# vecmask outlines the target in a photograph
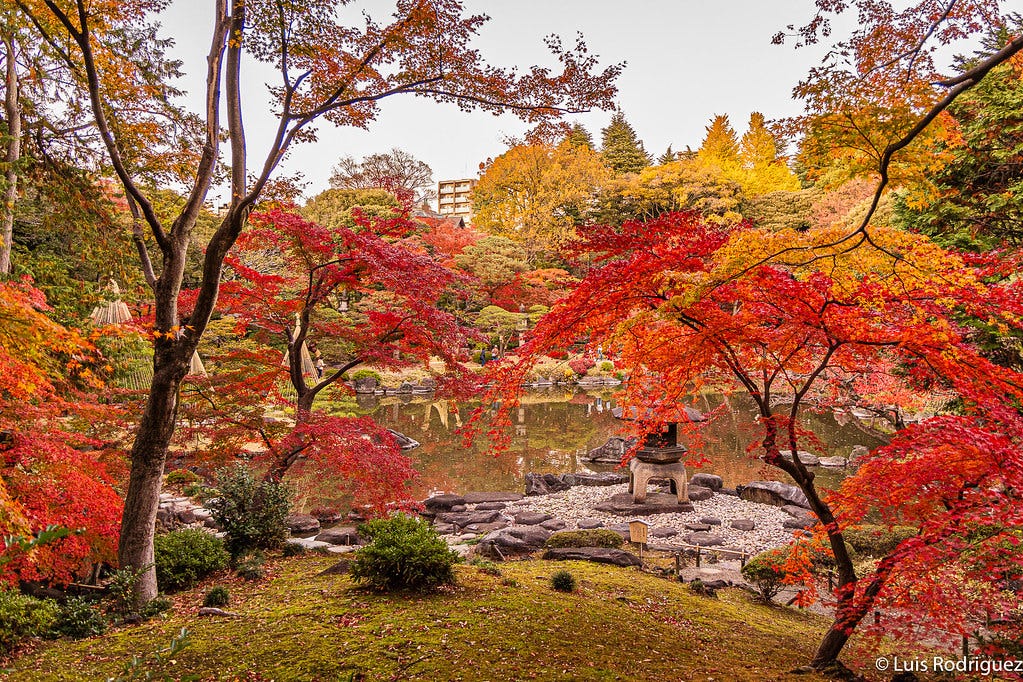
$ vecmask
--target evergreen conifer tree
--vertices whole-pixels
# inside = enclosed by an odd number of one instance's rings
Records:
[[[616,174],[635,173],[650,165],[651,161],[650,155],[645,151],[643,144],[638,138],[634,129],[626,120],[623,112],[619,108],[613,116],[608,126],[602,130],[602,144],[601,153],[605,162]]]
[[[678,160],[678,155],[673,150],[671,145],[669,145],[664,153],[657,159],[658,165],[662,165]]]
[[[576,121],[571,127],[565,139],[574,147],[584,147],[591,150],[595,149],[592,136],[586,128],[581,124]]]

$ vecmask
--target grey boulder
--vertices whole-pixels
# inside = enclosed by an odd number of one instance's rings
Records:
[[[542,527],[534,526],[513,526],[493,531],[484,536],[477,546],[477,552],[482,555],[494,558],[503,559],[511,555],[519,555],[532,553],[542,548],[552,533]]]
[[[617,549],[590,547],[582,548],[556,548],[548,549],[544,554],[543,558],[549,560],[573,560],[588,561],[624,567],[633,566],[641,566],[642,562],[637,556],[624,550]]]

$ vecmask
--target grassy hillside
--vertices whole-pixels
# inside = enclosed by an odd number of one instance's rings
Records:
[[[470,565],[458,566],[458,587],[432,595],[380,595],[355,589],[345,575],[318,575],[335,561],[330,557],[310,556],[271,562],[269,578],[253,584],[228,575],[176,596],[173,615],[83,641],[40,642],[10,663],[9,677],[19,680],[97,680],[120,674],[133,655],[146,659],[155,679],[334,680],[718,680],[722,681],[817,680],[816,676],[787,673],[807,661],[826,623],[812,614],[754,604],[746,593],[727,589],[716,599],[694,595],[685,585],[638,571],[579,563],[520,562],[500,565],[501,577]],[[239,617],[197,617],[204,593],[212,584],[228,585],[233,599],[227,608]],[[171,661],[154,665],[152,656],[183,627],[189,628],[188,646]],[[566,595],[550,589],[549,575],[565,567],[578,579],[578,591]]]

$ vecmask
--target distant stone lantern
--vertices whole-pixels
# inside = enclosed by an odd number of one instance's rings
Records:
[[[676,415],[667,415],[674,421],[666,421],[657,429],[646,434],[642,446],[630,462],[630,479],[629,490],[636,504],[645,503],[648,483],[652,479],[665,479],[670,482],[671,492],[676,494],[679,504],[688,504],[688,482],[686,469],[682,460],[687,451],[686,447],[678,443],[678,424],[705,421],[704,416],[699,411],[682,405]],[[621,407],[612,409],[613,416],[620,419],[639,419],[638,410],[634,408],[627,413]]]

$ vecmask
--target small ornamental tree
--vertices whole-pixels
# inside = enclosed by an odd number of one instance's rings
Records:
[[[834,664],[843,646],[868,612],[885,604],[916,624],[944,613],[939,624],[965,634],[981,606],[975,599],[956,605],[947,603],[969,589],[979,589],[996,609],[1005,608],[1017,528],[1023,513],[1023,459],[1017,446],[1023,439],[1015,406],[1023,396],[1023,375],[990,364],[972,343],[973,329],[959,322],[964,314],[1006,331],[1018,327],[1023,311],[1023,293],[1011,277],[1013,259],[973,261],[935,246],[924,237],[874,228],[871,246],[850,249],[835,245],[835,231],[806,233],[709,226],[693,214],[671,214],[655,221],[589,229],[578,248],[580,255],[597,263],[577,289],[543,318],[520,353],[523,360],[502,377],[512,394],[531,364],[583,337],[616,355],[616,363],[632,370],[622,401],[650,408],[647,427],[676,412],[679,399],[703,388],[746,392],[758,409],[762,432],[756,447],[763,461],[785,472],[805,493],[836,566],[835,619],[812,661],[818,669]],[[901,433],[891,445],[874,453],[838,496],[828,497],[817,488],[814,474],[796,458],[784,459],[781,450],[797,451],[814,437],[799,426],[799,414],[812,403],[818,409],[850,401],[892,400],[896,380],[902,384],[902,399],[922,400],[929,393],[958,397],[963,415],[938,417]],[[898,545],[865,576],[858,576],[841,531],[876,507],[890,519],[919,526],[921,534]],[[941,590],[936,578],[916,581],[928,569],[941,576]],[[785,572],[798,572],[799,551]]]
[[[437,306],[442,296],[459,277],[407,240],[418,226],[404,218],[372,219],[362,216],[355,227],[326,228],[282,209],[252,215],[252,226],[227,259],[230,277],[222,286],[222,306],[233,321],[239,345],[211,349],[208,359],[219,365],[212,378],[195,382],[197,414],[217,417],[211,429],[201,424],[198,428],[219,454],[233,454],[243,443],[255,440],[263,447],[257,463],[265,467],[267,480],[280,480],[302,459],[322,476],[344,480],[357,503],[369,503],[382,510],[387,503],[406,500],[405,482],[416,475],[409,459],[400,454],[393,437],[369,418],[331,414],[315,409],[317,397],[348,392],[341,378],[360,365],[397,369],[443,361],[446,385],[457,385],[462,376],[463,349],[473,332]],[[295,421],[266,424],[265,410],[286,408]],[[323,374],[309,366],[311,343],[323,344]]]

